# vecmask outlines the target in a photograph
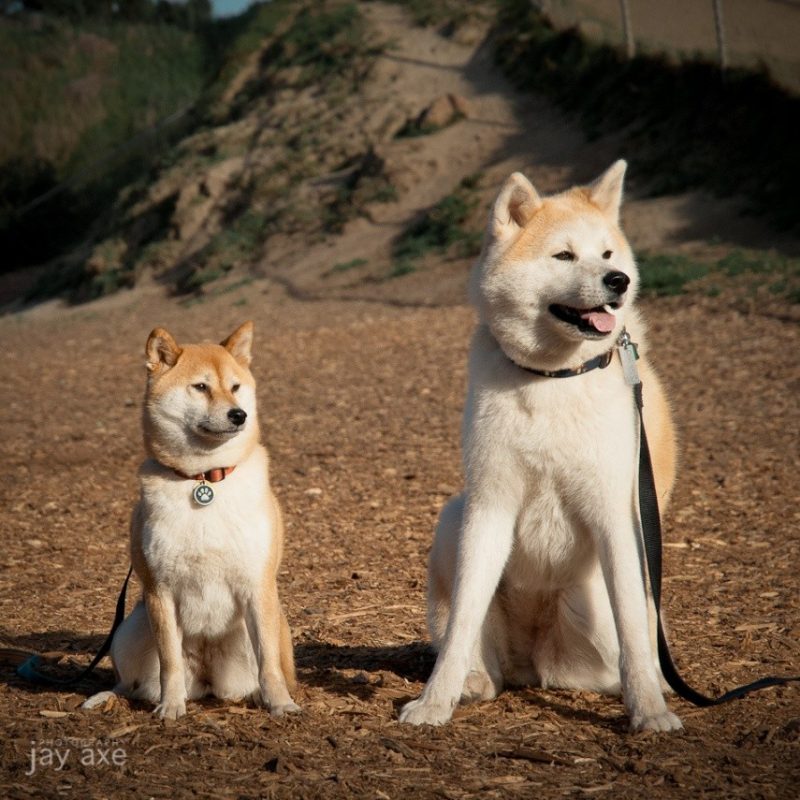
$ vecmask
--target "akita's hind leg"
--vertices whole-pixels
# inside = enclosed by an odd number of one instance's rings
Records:
[[[438,649],[444,637],[449,617],[464,504],[464,496],[459,496],[450,501],[443,510],[440,516],[429,561],[428,592],[428,625],[434,647]],[[491,603],[471,657],[470,668],[461,693],[461,702],[469,702],[493,699],[502,690],[503,680],[500,654],[504,639],[505,621],[496,596]]]
[[[620,693],[619,643],[611,607],[604,579],[598,566],[584,583],[558,592],[549,606],[550,610],[546,615],[549,619],[541,620],[534,643],[533,656],[534,667],[542,687],[567,688],[615,694]]]

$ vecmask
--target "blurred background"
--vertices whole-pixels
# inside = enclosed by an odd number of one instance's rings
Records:
[[[631,223],[631,234],[656,283],[704,275],[735,250],[733,272],[779,271],[780,296],[795,297],[796,256],[800,61],[800,2],[793,0],[506,0],[476,3],[440,0],[382,3],[221,0],[2,0],[0,15],[0,303],[15,307],[56,295],[78,303],[155,279],[174,295],[201,294],[229,282],[272,273],[301,291],[361,291],[366,283],[387,295],[386,280],[405,278],[415,299],[428,291],[406,276],[424,271],[425,260],[455,264],[438,277],[448,297],[462,290],[464,267],[478,250],[485,208],[505,170],[532,167],[550,191],[569,180],[585,180],[615,157],[628,157],[634,196],[679,198],[670,205],[640,207],[649,219]],[[307,241],[329,242],[334,258],[313,268],[301,263]],[[435,38],[424,58],[402,57],[403,41],[425,32]],[[365,248],[357,230],[369,222],[379,246]],[[494,140],[471,146],[494,125]],[[418,69],[416,82],[400,79]]]

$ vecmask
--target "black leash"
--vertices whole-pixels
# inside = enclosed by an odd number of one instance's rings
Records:
[[[18,667],[16,671],[17,675],[28,681],[43,685],[71,686],[77,684],[91,673],[100,661],[109,651],[116,631],[124,619],[127,589],[133,569],[131,565],[124,582],[117,600],[114,620],[109,634],[90,664],[77,675],[68,679],[60,679],[45,674],[39,671],[42,660],[40,655],[33,655]]]
[[[679,696],[697,706],[704,707],[718,705],[767,687],[782,685],[800,680],[800,676],[792,677],[765,677],[745,685],[734,688],[715,698],[708,697],[688,685],[679,674],[672,660],[661,620],[662,537],[660,516],[649,448],[644,425],[642,386],[634,363],[638,357],[635,344],[631,342],[627,332],[623,331],[618,344],[626,380],[632,387],[640,425],[639,468],[638,486],[640,514],[645,555],[656,613],[658,655],[662,673],[667,683]]]

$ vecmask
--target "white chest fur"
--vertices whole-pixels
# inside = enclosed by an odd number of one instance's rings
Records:
[[[258,450],[223,481],[213,484],[215,500],[208,506],[199,506],[191,495],[196,483],[182,478],[152,462],[146,462],[141,471],[142,495],[141,502],[142,550],[153,580],[170,591],[175,601],[178,620],[185,637],[201,635],[212,640],[224,636],[263,580],[273,532],[269,513],[268,480],[265,455]]]
[[[632,508],[637,440],[633,400],[630,388],[624,383],[618,358],[606,368],[567,378],[547,378],[529,374],[512,364],[490,337],[478,334],[473,343],[469,394],[464,425],[465,470],[469,495],[512,509],[515,520],[515,547],[506,572],[507,582],[556,588],[573,584],[582,572],[590,568],[595,550],[591,532],[594,525],[609,518],[620,505]]]

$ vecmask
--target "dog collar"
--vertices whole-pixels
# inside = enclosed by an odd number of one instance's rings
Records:
[[[575,369],[564,369],[552,371],[534,369],[520,365],[511,359],[513,363],[521,369],[544,377],[565,378],[580,375],[595,369],[603,369],[609,366],[613,357],[615,349],[619,351],[626,382],[630,385],[638,384],[639,380],[635,365],[635,361],[639,359],[638,348],[624,327],[618,337],[614,346],[605,353],[600,355],[585,362]]]
[[[215,494],[209,483],[214,483],[222,481],[235,470],[236,466],[235,465],[228,467],[214,468],[205,472],[194,475],[188,475],[174,468],[173,472],[182,478],[198,482],[192,492],[192,497],[197,504],[201,506],[207,506],[214,500]]]
[[[581,375],[595,369],[603,369],[609,366],[613,357],[615,347],[605,353],[586,361],[575,369],[561,369],[552,371],[535,369],[523,366],[512,360],[512,362],[521,369],[540,376],[552,378],[566,378]]]
[[[194,475],[188,475],[176,469],[172,470],[180,477],[190,480],[213,483],[219,482],[223,480],[236,469],[235,465],[228,467],[216,468]]]

